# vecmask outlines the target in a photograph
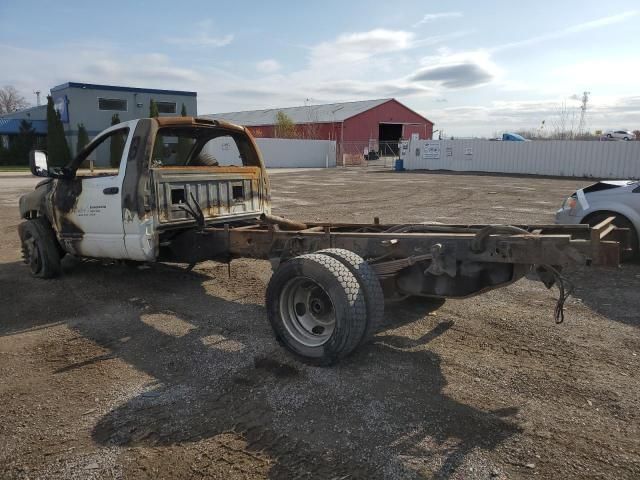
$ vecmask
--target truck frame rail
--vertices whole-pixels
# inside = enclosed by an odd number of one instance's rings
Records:
[[[270,260],[276,266],[290,258],[330,248],[344,249],[355,253],[367,261],[380,280],[386,297],[426,296],[463,298],[506,285],[523,277],[535,267],[548,266],[557,271],[571,265],[594,265],[613,266],[619,264],[621,244],[625,244],[628,232],[612,225],[613,217],[594,227],[586,225],[473,225],[415,224],[382,224],[376,219],[370,224],[298,222],[271,215],[262,215],[259,221],[244,221],[233,224],[204,226],[185,243],[190,253],[197,252],[203,257],[192,260],[247,257]],[[538,275],[549,286],[555,282]]]

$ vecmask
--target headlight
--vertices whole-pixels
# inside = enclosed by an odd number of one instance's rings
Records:
[[[563,205],[563,209],[566,210],[573,210],[576,208],[577,204],[577,198],[575,194],[573,194],[564,201]]]

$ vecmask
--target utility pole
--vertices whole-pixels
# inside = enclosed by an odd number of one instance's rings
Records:
[[[37,99],[37,106],[39,106],[41,105],[40,100],[40,95],[41,91],[37,90],[39,91],[36,91],[32,92],[36,95]]]
[[[590,92],[586,91],[583,93],[581,107],[580,106],[581,111],[579,124],[578,129],[578,134],[583,134],[584,126],[585,128],[586,116],[587,106]]]

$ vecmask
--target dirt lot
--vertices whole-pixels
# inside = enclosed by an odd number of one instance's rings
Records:
[[[51,281],[32,280],[19,260],[17,197],[36,183],[31,177],[0,176],[0,422],[0,478],[252,478],[443,478],[466,479],[511,478],[640,478],[640,307],[640,265],[573,271],[569,276],[578,285],[576,296],[567,303],[565,324],[555,326],[552,316],[556,293],[529,279],[473,299],[446,302],[437,309],[414,303],[387,308],[386,327],[373,342],[335,368],[315,368],[299,363],[276,345],[265,317],[263,294],[271,270],[266,262],[236,260],[228,278],[226,265],[205,263],[189,273],[173,266],[158,265],[142,269],[69,260],[64,277]],[[369,221],[376,215],[389,222],[549,222],[562,199],[585,181],[463,175],[379,172],[358,169],[273,174],[274,212],[302,220]]]

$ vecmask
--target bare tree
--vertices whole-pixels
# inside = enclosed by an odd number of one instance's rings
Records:
[[[15,87],[8,85],[0,89],[0,114],[12,113],[26,108],[30,105],[25,98],[19,93]]]
[[[307,122],[303,125],[303,129],[302,133],[304,138],[309,139],[319,139],[321,127],[319,123],[319,116],[317,111],[317,107],[315,108],[312,106],[307,106]]]
[[[562,140],[572,140],[576,135],[576,130],[578,119],[578,109],[567,106],[566,102],[563,102],[559,107],[555,116],[552,120],[552,130],[550,136],[551,139]]]

